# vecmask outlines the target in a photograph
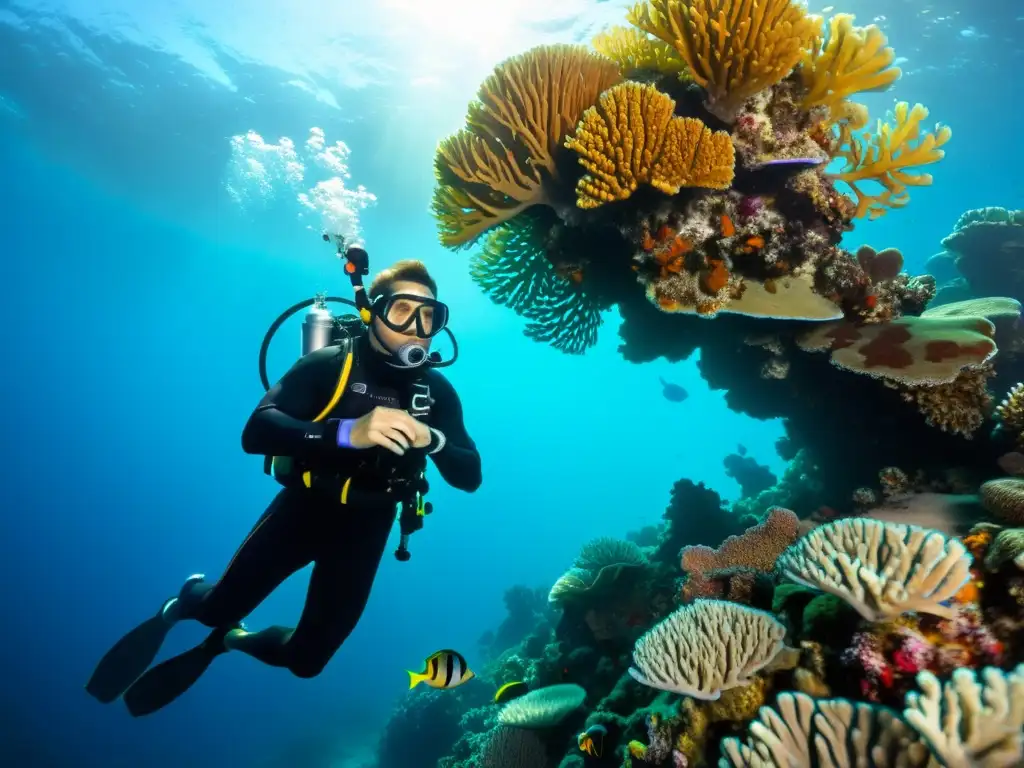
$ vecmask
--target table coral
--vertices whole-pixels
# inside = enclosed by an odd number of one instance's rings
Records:
[[[983,317],[903,317],[888,323],[858,327],[848,323],[827,324],[813,328],[798,340],[800,347],[806,351],[831,351],[831,361],[840,368],[909,385],[931,385],[952,383],[966,368],[983,366],[993,358],[998,350],[993,338],[996,327]]]

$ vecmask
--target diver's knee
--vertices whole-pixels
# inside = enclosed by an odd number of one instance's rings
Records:
[[[325,668],[330,657],[322,659],[300,658],[290,660],[287,667],[296,677],[304,679],[310,679],[319,676]]]

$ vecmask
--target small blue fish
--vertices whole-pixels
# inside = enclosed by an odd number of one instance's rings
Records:
[[[682,402],[688,398],[688,392],[680,385],[665,381],[664,379],[659,377],[659,381],[663,388],[663,396],[671,402]]]

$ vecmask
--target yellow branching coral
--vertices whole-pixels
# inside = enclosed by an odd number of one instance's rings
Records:
[[[829,20],[827,37],[819,35],[811,49],[805,53],[799,73],[806,92],[801,105],[806,109],[821,106],[828,107],[833,116],[843,111],[842,103],[854,93],[885,90],[901,76],[901,69],[892,66],[896,55],[888,45],[884,34],[875,24],[862,29],[853,25],[854,15],[838,14]]]
[[[573,130],[584,110],[596,102],[599,94],[622,79],[616,63],[579,45],[540,46],[502,62],[480,87],[477,99],[469,107],[467,127],[440,143],[435,161],[438,183],[432,206],[440,227],[442,244],[451,247],[467,245],[488,229],[511,218],[532,205],[546,203],[545,185],[557,177],[554,157],[567,133]]]
[[[894,126],[879,120],[875,131],[856,135],[851,124],[843,123],[837,126],[838,134],[834,154],[846,160],[846,165],[840,172],[831,175],[833,179],[848,184],[857,197],[856,218],[868,215],[870,219],[876,219],[885,214],[889,208],[903,207],[909,200],[908,186],[926,186],[931,184],[932,176],[926,173],[909,173],[913,169],[936,162],[944,157],[943,147],[952,136],[949,126],[938,125],[934,132],[921,132],[921,122],[930,114],[922,104],[916,104],[912,109],[907,102],[899,102],[894,109]],[[878,195],[865,192],[858,185],[864,182],[877,182],[883,189]]]
[[[634,27],[615,26],[595,36],[591,42],[597,52],[616,62],[624,73],[628,73],[643,70],[652,70],[657,72],[685,76],[688,70],[686,63],[668,43],[653,37]]]
[[[597,105],[586,110],[574,136],[566,138],[565,146],[576,151],[588,172],[577,184],[577,205],[581,208],[595,208],[607,202],[629,198],[640,183],[646,183],[666,194],[676,194],[681,187],[728,188],[733,180],[735,156],[730,136],[724,131],[713,132],[699,119],[672,116],[675,104],[672,98],[650,86],[628,81],[603,92]]]
[[[707,107],[722,119],[731,120],[749,98],[782,80],[791,72],[819,36],[822,18],[808,15],[801,6],[791,0],[645,0],[632,8],[628,16],[630,23],[671,45],[688,65],[693,79],[708,91]]]

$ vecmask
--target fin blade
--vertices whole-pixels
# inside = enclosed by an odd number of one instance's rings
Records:
[[[409,689],[411,690],[426,679],[426,675],[415,673],[411,671],[407,671],[410,677]]]

